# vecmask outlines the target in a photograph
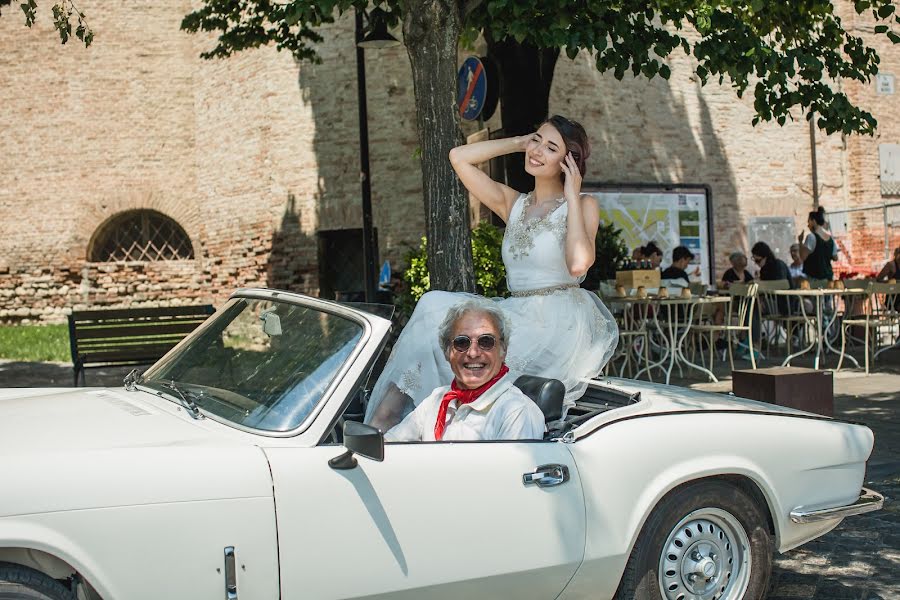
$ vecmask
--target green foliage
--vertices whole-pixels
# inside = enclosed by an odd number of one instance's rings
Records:
[[[508,296],[505,267],[502,259],[501,250],[503,235],[503,231],[487,222],[483,221],[471,231],[473,262],[475,270],[476,286],[479,294],[489,297],[504,297]]]
[[[594,263],[587,273],[582,286],[591,290],[597,290],[601,281],[615,278],[615,272],[622,267],[629,256],[628,249],[622,236],[622,231],[611,222],[605,223],[601,222],[595,240],[595,249],[596,257]]]
[[[69,345],[68,326],[64,324],[56,325],[34,325],[0,326],[0,358],[5,359],[32,361],[50,361],[65,362],[71,360]]]
[[[52,6],[52,11],[54,27],[58,32],[62,44],[66,44],[72,34],[72,18],[74,17],[76,21],[75,37],[84,43],[85,47],[89,47],[93,41],[94,35],[87,23],[85,16],[75,5],[71,0],[60,0]],[[27,0],[19,5],[25,16],[25,25],[30,28],[35,22],[37,11],[37,5],[35,0]],[[0,0],[0,9],[11,4],[12,0]]]
[[[506,284],[506,273],[501,254],[503,231],[487,222],[483,221],[471,231],[472,249],[477,292],[488,297],[508,297],[508,290]],[[430,290],[430,279],[427,264],[427,240],[423,236],[419,249],[411,250],[405,257],[408,266],[402,275],[407,287],[400,295],[398,303],[402,312],[409,314],[423,294]]]
[[[834,14],[831,0],[754,0],[745,3],[734,0],[658,0],[653,3],[631,0],[612,2],[608,0],[485,0],[475,10],[465,24],[471,31],[489,30],[494,39],[510,37],[542,47],[564,48],[571,59],[581,50],[593,51],[598,71],[610,71],[621,80],[629,70],[633,76],[669,78],[671,72],[664,60],[678,47],[698,60],[696,73],[703,85],[712,78],[724,83],[727,79],[740,97],[752,84],[756,114],[752,124],[773,120],[781,124],[804,113],[808,119],[817,114],[816,125],[829,132],[874,134],[876,122],[870,113],[852,104],[836,83],[846,79],[867,82],[878,72],[879,57],[861,38],[844,29],[840,18]],[[892,0],[859,0],[853,5],[858,14],[869,12],[876,21],[875,34],[884,34],[894,43],[900,42],[900,37],[890,29],[900,22]]]
[[[670,78],[671,71],[666,59],[678,48],[697,59],[696,74],[703,85],[710,80],[729,81],[739,97],[753,87],[755,115],[752,122],[775,121],[781,124],[803,114],[828,132],[873,134],[877,122],[870,113],[852,104],[837,82],[845,79],[867,82],[878,72],[879,57],[861,38],[844,29],[840,17],[834,14],[831,0],[751,0],[658,0],[652,3],[636,0],[456,0],[463,19],[462,42],[471,43],[485,30],[496,40],[511,38],[543,48],[563,48],[571,59],[583,50],[593,53],[597,69],[621,79],[629,72],[634,76]],[[218,57],[272,42],[303,60],[318,60],[314,45],[323,40],[315,28],[334,21],[334,16],[354,8],[366,10],[368,3],[363,0],[290,0],[281,4],[263,0],[204,0],[202,6],[185,17],[181,27],[188,31],[219,32],[217,45],[202,57]],[[900,44],[900,37],[893,29],[900,21],[893,0],[856,0],[853,5],[858,14],[870,13],[876,22],[874,32]],[[407,11],[422,9],[423,0],[375,0],[374,5],[384,9],[389,24],[394,27]]]

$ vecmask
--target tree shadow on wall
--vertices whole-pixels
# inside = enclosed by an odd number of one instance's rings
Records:
[[[303,231],[301,210],[297,205],[297,199],[293,193],[289,193],[285,205],[279,227],[272,233],[271,247],[265,267],[267,288],[306,293],[316,286],[317,276],[315,259],[317,251],[317,240]]]
[[[362,219],[355,27],[352,12],[318,29],[326,41],[317,47],[322,63],[297,63],[297,84],[314,127],[308,127],[315,159],[318,192],[314,200],[317,209],[318,267],[320,297],[364,291],[361,227]],[[408,246],[417,246],[425,230],[421,172],[418,149],[412,79],[406,49],[402,47],[365,50],[365,65],[372,216],[378,248],[376,266],[386,258],[396,269]]]
[[[737,191],[735,175],[716,127],[704,93],[709,91],[696,84],[692,86],[656,78],[652,80],[636,79],[617,81],[609,74],[600,74],[589,63],[582,68],[591,69],[595,92],[591,93],[591,106],[573,105],[573,97],[584,105],[585,92],[561,81],[561,70],[557,66],[557,78],[551,103],[553,110],[570,111],[577,119],[579,110],[583,111],[591,133],[593,162],[600,171],[587,174],[589,180],[620,183],[705,184],[711,188],[714,223],[722,223],[723,219],[738,214]],[[720,225],[714,233],[714,264],[724,265],[727,254],[738,249],[748,252],[746,227],[725,227]],[[718,115],[725,119],[728,110],[718,110]],[[583,86],[583,79],[579,78],[578,87]]]

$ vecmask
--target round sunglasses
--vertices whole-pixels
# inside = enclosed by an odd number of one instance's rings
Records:
[[[483,351],[490,351],[496,346],[496,339],[494,335],[490,334],[483,334],[477,337],[476,342],[479,348]],[[459,335],[452,339],[452,347],[459,352],[467,352],[471,346],[472,340],[469,336],[463,335]]]

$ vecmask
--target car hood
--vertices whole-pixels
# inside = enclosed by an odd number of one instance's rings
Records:
[[[0,516],[140,504],[250,497],[272,494],[272,483],[263,451],[240,436],[230,434],[224,426],[190,419],[178,406],[144,392],[80,388],[76,389],[25,389],[0,391],[0,477]]]
[[[702,391],[674,386],[621,378],[606,378],[589,381],[589,385],[605,388],[612,388],[630,395],[640,394],[640,401],[626,406],[605,412],[589,420],[574,430],[575,438],[581,437],[606,423],[627,417],[678,412],[713,411],[732,411],[753,412],[822,417],[818,415],[787,407],[743,398],[728,394]]]

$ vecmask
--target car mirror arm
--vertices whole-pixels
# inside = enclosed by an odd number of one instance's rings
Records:
[[[352,450],[347,450],[347,451],[335,457],[328,460],[328,463],[331,468],[337,470],[347,470],[355,468],[359,463],[356,459]]]
[[[328,460],[329,466],[336,470],[346,470],[355,468],[358,463],[353,454],[357,454],[379,462],[384,461],[384,437],[382,432],[378,429],[369,425],[352,421],[344,421],[343,432],[344,447],[348,450],[340,455]]]

